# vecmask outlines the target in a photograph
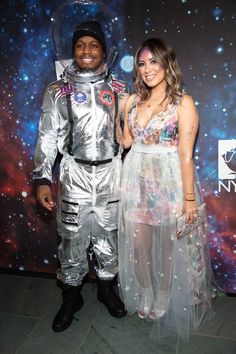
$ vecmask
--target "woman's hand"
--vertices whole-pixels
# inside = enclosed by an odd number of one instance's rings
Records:
[[[197,205],[195,200],[193,201],[186,201],[185,199],[184,204],[184,208],[183,212],[185,215],[185,219],[187,223],[192,224],[193,224],[198,214],[198,210]]]
[[[131,147],[133,143],[133,141],[132,137],[127,137],[125,138],[123,137],[120,142],[121,146],[125,149],[127,149]]]

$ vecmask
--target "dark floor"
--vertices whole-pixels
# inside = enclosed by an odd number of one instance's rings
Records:
[[[178,339],[168,340],[164,345],[159,345],[148,338],[149,326],[136,316],[117,319],[110,316],[104,306],[96,300],[96,285],[90,283],[84,286],[82,292],[86,305],[76,314],[76,318],[69,329],[60,333],[54,333],[51,329],[51,322],[60,304],[61,299],[59,287],[57,288],[53,279],[15,275],[0,274],[0,354],[18,353],[25,354],[76,354],[80,353],[87,354],[149,354],[154,353],[159,354],[236,354],[236,298],[226,296],[222,294],[215,299],[213,303],[215,314],[214,318],[205,324],[196,332],[191,334],[191,342],[187,344]]]

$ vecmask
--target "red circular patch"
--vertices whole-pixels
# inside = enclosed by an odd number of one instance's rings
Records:
[[[114,102],[114,96],[112,92],[108,90],[103,90],[101,93],[100,91],[99,98],[103,104],[108,105],[112,105]]]

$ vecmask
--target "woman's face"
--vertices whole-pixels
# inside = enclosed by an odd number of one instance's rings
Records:
[[[141,52],[141,53],[138,60],[138,70],[140,74],[142,79],[147,86],[151,88],[164,84],[165,85],[166,84],[165,79],[165,71],[161,65],[154,59],[152,54],[150,50],[148,48],[144,48]]]

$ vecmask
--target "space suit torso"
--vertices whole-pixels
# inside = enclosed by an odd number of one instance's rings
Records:
[[[114,157],[117,153],[119,148],[115,137],[117,108],[120,93],[127,93],[127,85],[123,82],[117,80],[111,75],[109,75],[105,72],[89,79],[69,75],[65,70],[65,80],[61,79],[49,85],[46,91],[42,108],[42,114],[39,129],[39,136],[35,153],[35,162],[34,179],[40,179],[45,178],[50,181],[52,180],[51,172],[58,151],[63,155],[68,154],[72,155],[76,158],[87,160],[105,160]],[[71,108],[71,118],[69,115],[68,103]]]

